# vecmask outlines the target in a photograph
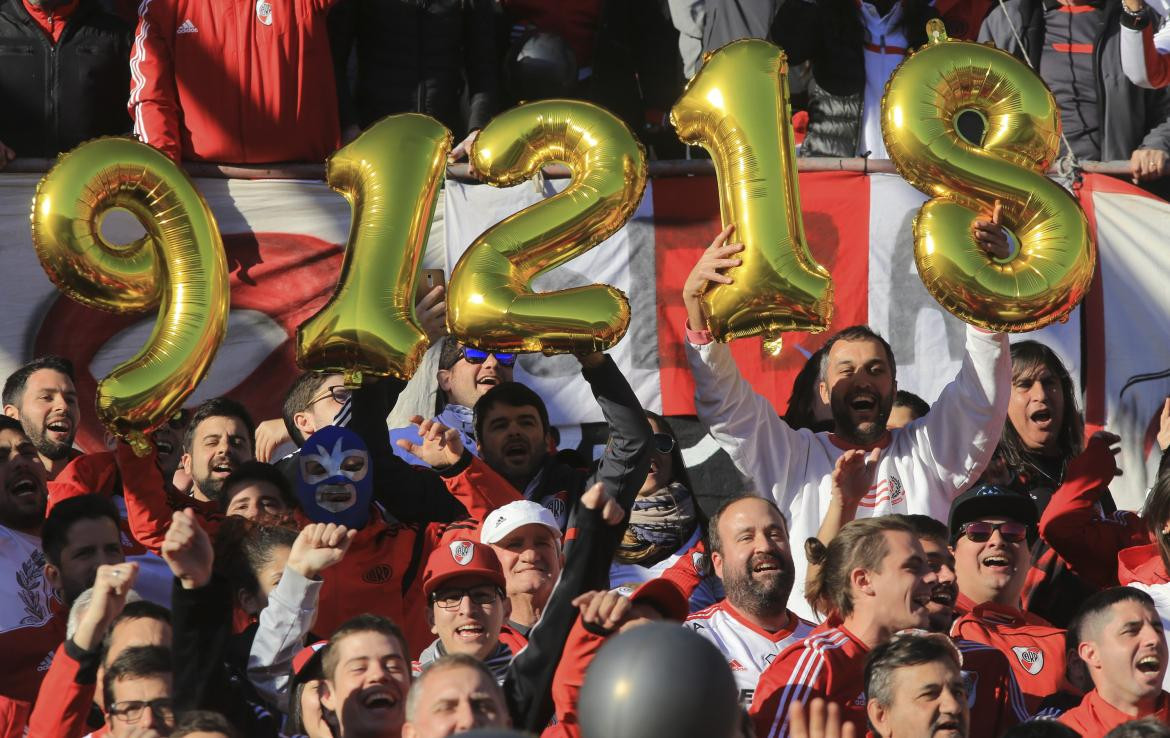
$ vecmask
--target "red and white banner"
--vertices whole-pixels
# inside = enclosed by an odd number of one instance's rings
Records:
[[[1170,250],[1164,248],[1170,205],[1112,178],[1090,174],[1079,194],[1098,231],[1101,271],[1090,300],[1065,323],[1019,338],[1036,338],[1054,347],[1084,385],[1089,421],[1120,433],[1127,443],[1122,459],[1127,474],[1115,482],[1113,493],[1125,507],[1139,506],[1151,477],[1146,467],[1162,399],[1170,393],[1170,289]],[[232,312],[227,341],[191,402],[224,393],[244,401],[259,418],[278,417],[284,390],[295,375],[295,327],[322,306],[335,284],[351,213],[346,202],[321,182],[197,180],[219,222],[231,266]],[[836,305],[831,330],[866,322],[889,339],[897,355],[899,385],[931,401],[958,369],[962,350],[962,326],[930,298],[915,273],[909,225],[923,197],[896,176],[814,172],[800,176],[805,226],[813,256],[833,273]],[[714,177],[654,179],[634,219],[613,238],[537,281],[537,288],[551,289],[600,281],[615,285],[630,295],[633,316],[630,331],[613,353],[646,407],[671,415],[693,415],[693,387],[683,351],[682,281],[720,226]],[[90,408],[96,380],[138,350],[149,334],[154,316],[116,316],[85,308],[58,294],[39,266],[29,237],[29,209],[37,175],[0,175],[0,306],[6,319],[0,327],[0,376],[34,355],[57,351],[76,362],[84,408]],[[427,252],[426,266],[450,268],[475,237],[494,222],[563,188],[564,181],[534,182],[503,190],[448,181]],[[545,396],[566,445],[574,445],[580,424],[601,419],[571,357],[526,356],[516,376]],[[783,413],[794,375],[827,335],[787,334],[779,357],[764,354],[758,340],[739,340],[732,347],[743,373]],[[103,432],[89,413],[78,441],[89,450],[103,444]]]

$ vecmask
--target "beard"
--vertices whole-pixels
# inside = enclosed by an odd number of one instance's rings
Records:
[[[210,500],[219,500],[226,478],[220,479],[213,477],[209,471],[206,476],[200,477],[193,476],[193,480],[194,486]]]
[[[851,403],[857,392],[841,397],[833,396],[830,403],[835,425],[835,434],[854,444],[864,446],[872,444],[879,440],[885,432],[893,404],[893,396],[878,397],[873,420],[858,422],[854,419]]]
[[[68,458],[72,450],[72,436],[67,442],[58,442],[50,440],[47,436],[46,431],[43,427],[36,432],[29,434],[32,442],[39,454],[53,461],[60,461]]]
[[[794,569],[790,561],[785,561],[778,556],[767,554],[758,554],[749,558],[742,569],[731,576],[725,576],[723,583],[728,601],[744,612],[766,616],[778,615],[787,610],[787,602],[794,583]],[[753,568],[764,561],[768,561],[782,568],[768,575],[759,577],[754,575]]]

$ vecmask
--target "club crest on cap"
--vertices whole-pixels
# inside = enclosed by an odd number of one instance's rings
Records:
[[[472,542],[464,540],[459,540],[448,544],[453,558],[458,565],[465,566],[471,562],[474,552],[474,546]]]

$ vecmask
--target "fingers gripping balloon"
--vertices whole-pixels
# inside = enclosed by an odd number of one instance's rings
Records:
[[[373,492],[373,477],[367,447],[359,436],[346,428],[328,426],[309,436],[298,455],[297,496],[303,510],[311,521],[321,523],[337,523],[353,529],[361,529],[368,523]]]
[[[160,307],[150,339],[134,357],[114,368],[97,386],[97,417],[112,433],[128,441],[140,455],[150,450],[145,435],[169,420],[204,377],[226,333],[229,304],[228,271],[220,234],[211,210],[188,177],[174,162],[148,145],[126,138],[101,138],[83,144],[61,158],[38,184],[32,210],[32,239],[39,258],[50,279],[69,297],[86,305],[121,314]],[[117,245],[107,242],[100,233],[102,219],[112,208],[123,208],[137,217],[147,234],[131,244]]]
[[[482,349],[496,349],[509,352],[584,353],[610,348],[624,336],[630,317],[628,300],[619,290],[607,285],[593,285],[535,294],[530,285],[535,277],[584,253],[617,231],[630,219],[641,200],[647,177],[645,152],[626,125],[609,112],[590,103],[568,100],[546,100],[518,106],[494,118],[482,131],[472,147],[472,163],[489,185],[510,187],[534,176],[545,163],[563,162],[571,169],[573,180],[563,192],[507,218],[480,235],[460,259],[451,276],[448,321],[449,329],[461,342]]]
[[[832,282],[828,272],[811,257],[803,229],[789,100],[786,56],[777,46],[754,38],[731,43],[710,55],[671,111],[671,120],[683,142],[701,145],[710,152],[715,164],[723,225],[735,223],[734,239],[743,242],[742,264],[727,271],[734,283],[714,286],[704,294],[703,305],[710,332],[720,342],[760,334],[774,341],[785,331],[821,332],[829,325],[832,313]]]
[[[1060,112],[1051,92],[1037,74],[1013,56],[989,46],[947,39],[940,21],[931,21],[927,32],[933,41],[904,60],[887,83],[882,112],[883,140],[896,166],[905,180],[933,198],[922,207],[914,223],[915,258],[919,273],[928,290],[946,309],[967,322],[995,331],[1031,331],[1067,317],[1086,293],[1094,271],[1096,247],[1086,217],[1075,198],[1044,175],[1059,150]],[[992,211],[996,200],[1002,203],[1002,221],[1019,245],[1018,251],[1005,259],[992,258],[979,247],[972,234],[973,221]],[[985,121],[983,142],[969,142],[957,132],[957,119],[969,110]]]

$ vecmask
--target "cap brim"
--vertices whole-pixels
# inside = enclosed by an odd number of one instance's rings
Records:
[[[480,576],[502,589],[506,589],[506,581],[502,571],[486,567],[469,567],[462,567],[457,570],[450,570],[434,576],[426,581],[423,586],[424,594],[428,599],[444,583],[453,579]]]
[[[952,511],[950,523],[950,534],[953,542],[960,536],[959,529],[965,524],[986,517],[1002,516],[1026,525],[1029,529],[1029,540],[1033,540],[1032,532],[1037,528],[1040,516],[1032,499],[1022,494],[1013,498],[1006,495],[990,497],[974,497],[965,501]]]
[[[629,599],[633,603],[643,603],[653,606],[667,619],[679,622],[685,621],[690,612],[689,603],[685,594],[679,586],[670,580],[660,578],[656,578],[643,583],[631,594]]]
[[[480,529],[480,542],[489,545],[496,544],[511,533],[518,529],[528,525],[539,525],[548,529],[559,539],[562,534],[559,527],[537,520],[530,520],[528,521],[519,521],[503,525],[496,528],[492,531],[492,536],[490,540],[484,537],[483,528]]]

